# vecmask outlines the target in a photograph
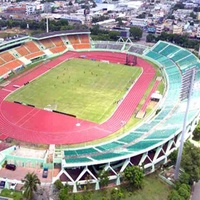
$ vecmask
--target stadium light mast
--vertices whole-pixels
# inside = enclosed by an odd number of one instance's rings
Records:
[[[185,114],[184,119],[182,132],[181,137],[180,144],[178,152],[178,154],[176,162],[174,177],[175,180],[178,180],[179,176],[179,172],[181,160],[183,148],[184,143],[185,139],[185,135],[186,131],[187,120],[190,104],[191,97],[194,83],[196,72],[196,67],[195,67],[188,69],[183,75],[182,81],[181,96],[181,101],[185,99],[187,99],[187,105]]]

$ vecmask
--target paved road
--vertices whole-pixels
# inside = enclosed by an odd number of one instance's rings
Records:
[[[200,200],[200,180],[199,182],[195,184],[193,194],[192,192],[192,196],[191,200]]]

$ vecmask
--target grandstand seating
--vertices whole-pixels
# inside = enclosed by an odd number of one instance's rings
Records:
[[[80,39],[79,41],[78,35],[68,35],[67,37],[70,42],[72,45],[77,44],[79,44],[80,43]]]
[[[114,43],[102,42],[100,43],[95,43],[95,48],[98,49],[110,49],[117,50],[121,50],[123,46],[123,44]]]
[[[55,46],[51,39],[45,39],[38,41],[46,48],[44,49],[49,49],[53,47],[55,47]]]
[[[3,66],[10,70],[14,69],[24,64],[19,60],[17,59],[15,60],[7,63]]]
[[[81,43],[90,43],[89,36],[84,34],[82,35],[81,33],[79,36]]]
[[[154,52],[158,52],[158,53],[162,50],[167,46],[170,45],[168,43],[164,43],[160,42],[162,43],[157,43],[157,45],[154,45],[153,50]]]
[[[53,37],[55,38],[51,38],[51,40],[56,47],[60,46],[64,46],[64,44],[61,38],[62,37]]]
[[[90,48],[90,44],[75,44],[73,45],[74,49],[86,49]]]
[[[50,49],[51,52],[54,53],[58,53],[62,52],[66,50],[66,46],[58,46],[60,47],[55,47]]]
[[[145,49],[145,47],[139,46],[131,46],[128,51],[132,53],[142,54]]]
[[[61,38],[62,37],[57,37],[53,38],[49,38],[38,41],[38,42],[41,47],[42,44],[42,48],[48,49],[53,53],[58,53],[62,52],[68,48],[64,45],[64,44]]]
[[[0,69],[0,76],[2,76],[10,71],[5,67],[1,66]]]
[[[5,63],[4,60],[3,61],[1,57],[0,60],[0,65],[4,64]]]
[[[17,48],[14,49],[22,56],[26,56],[24,55],[30,54],[30,50],[29,52],[28,50],[25,46],[21,46]]]
[[[42,51],[37,51],[39,52],[35,52],[30,54],[26,56],[25,57],[30,60],[36,58],[40,56],[44,55],[46,54]]]
[[[179,60],[184,58],[185,57],[190,55],[190,52],[189,52],[185,50],[180,50],[169,57],[175,62],[177,62]]]
[[[6,62],[8,62],[15,59],[15,57],[11,54],[8,52],[4,52],[0,54],[0,58]]]
[[[13,70],[18,67],[24,64],[19,60],[17,59],[6,63],[0,67],[0,76],[1,76],[12,70]]]
[[[87,49],[91,47],[90,44],[89,38],[88,35],[71,35],[67,36],[68,39],[73,47],[73,48],[78,50],[79,49]]]
[[[28,42],[27,43],[26,41],[25,46],[29,51],[33,53],[33,52],[37,52],[41,50],[37,47],[37,45],[32,41]]]
[[[180,50],[179,47],[172,45],[168,45],[160,51],[159,54],[166,56],[168,56],[172,55],[176,52]],[[162,42],[159,43],[162,44]]]

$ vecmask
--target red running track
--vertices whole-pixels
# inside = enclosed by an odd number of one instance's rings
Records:
[[[88,59],[105,60],[116,63],[125,63],[126,58],[126,54],[121,53],[103,52],[86,52],[82,53],[72,52],[68,52],[53,61],[45,63],[38,68],[24,75],[22,75],[17,79],[13,80],[9,85],[0,90],[0,132],[4,137],[8,137],[27,142],[43,144],[71,144],[87,142],[105,137],[120,129],[131,117],[143,96],[155,74],[155,71],[152,66],[141,58],[137,58],[137,65],[143,68],[143,72],[137,81],[131,88],[128,93],[121,102],[116,110],[110,118],[102,124],[98,124],[84,120],[78,119],[68,116],[46,111],[31,107],[5,101],[4,100],[10,93],[16,90],[13,85],[23,86],[25,82],[31,81],[67,59],[78,57],[81,55],[85,55]],[[76,125],[80,123],[80,127]]]

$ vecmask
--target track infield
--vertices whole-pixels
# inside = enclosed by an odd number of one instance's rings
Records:
[[[95,61],[80,59],[72,59],[64,62],[55,68],[52,69],[40,77],[31,82],[10,95],[8,96],[6,100],[11,101],[17,101],[29,104],[35,105],[35,107],[43,109],[48,108],[53,109],[70,114],[76,115],[79,119],[83,119],[99,123],[106,120],[113,112],[122,98],[135,80],[136,80],[143,70],[138,67],[129,67],[124,65]]]

